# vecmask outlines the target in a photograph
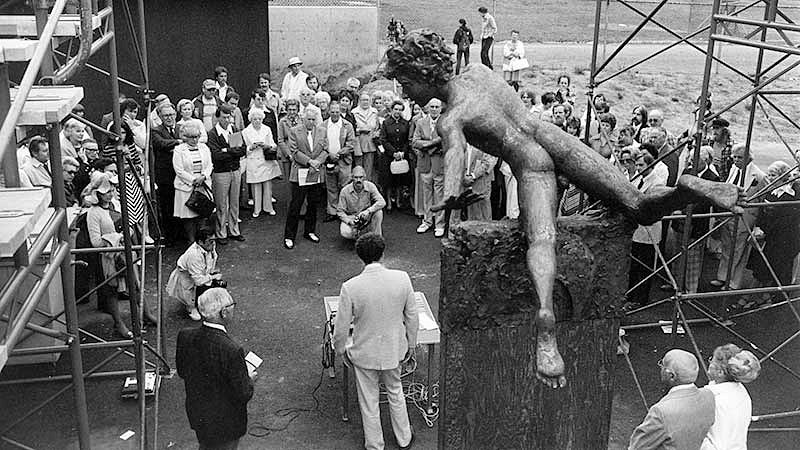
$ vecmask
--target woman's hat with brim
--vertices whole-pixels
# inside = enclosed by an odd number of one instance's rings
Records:
[[[294,65],[302,65],[303,63],[299,57],[291,57],[289,60],[288,67],[290,67]]]

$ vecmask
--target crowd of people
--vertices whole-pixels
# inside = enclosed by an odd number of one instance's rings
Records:
[[[339,222],[340,237],[354,242],[367,235],[377,247],[385,216],[401,209],[420,218],[415,232],[445,238],[448,229],[462,220],[485,220],[520,217],[516,179],[508,164],[469,145],[461,185],[478,200],[446,218],[444,211],[433,208],[444,200],[445,148],[436,123],[447,105],[435,98],[421,106],[394,91],[365,91],[357,78],[348,79],[344,88],[327,93],[317,77],[304,71],[300,57],[291,57],[279,90],[273,89],[270,74],[261,73],[250,91],[239,91],[230,84],[228,69],[219,65],[200,85],[199,95],[174,102],[164,93],[153,99],[152,114],[143,114],[139,102],[128,97],[120,99],[119,137],[112,138],[74,118],[64,121],[59,141],[68,204],[87,208],[79,222],[79,247],[119,247],[122,227],[128,226],[137,242],[187,246],[168,281],[167,294],[180,301],[193,321],[223,318],[234,303],[221,288],[226,286],[216,266],[219,246],[246,239],[239,228],[246,210],[253,220],[276,216],[279,199],[287,205],[282,245],[293,250],[301,220],[303,224],[302,237],[313,244],[320,243],[316,221]],[[676,135],[664,128],[665,113],[641,104],[628,113],[617,111],[601,92],[593,96],[589,124],[576,109],[576,95],[568,75],[560,75],[546,92],[537,93],[524,86],[520,73],[530,66],[516,30],[503,48],[503,75],[531,116],[578,137],[617,168],[642,192],[662,186],[674,186],[679,175],[691,169],[704,179],[739,185],[751,198],[775,203],[800,200],[800,186],[789,164],[778,160],[763,171],[752,161],[753,150],[734,142],[727,121],[719,116],[710,122],[702,147],[694,149],[691,130]],[[704,261],[709,254],[721,259],[715,279],[705,280],[713,287],[746,288],[744,270],[750,268],[759,286],[788,285],[797,274],[796,257],[800,248],[800,215],[796,207],[748,208],[739,225],[730,220],[704,244],[689,248],[685,283],[689,293],[700,289]],[[627,309],[647,305],[651,286],[650,273],[675,251],[674,242],[683,235],[683,220],[673,220],[638,227],[633,236]],[[719,384],[695,395],[703,397],[703,419],[689,423],[713,447],[730,426],[720,419],[720,408],[734,408],[721,397],[747,395],[742,387],[730,387],[724,383],[744,381],[737,371],[742,358],[753,364],[747,353],[725,346],[714,352]],[[123,264],[119,252],[86,257],[94,281],[109,280],[99,292],[99,307],[112,315],[119,335],[132,336],[115,306],[118,297],[133,294],[120,274]],[[49,142],[34,135],[17,150],[21,186],[51,186]],[[674,386],[692,384],[698,371],[687,355],[667,354],[661,373]],[[150,189],[143,162],[149,146],[161,234],[153,234],[144,213]],[[456,74],[469,64],[469,47],[475,38],[463,18],[452,40],[456,48]],[[491,51],[498,24],[481,6],[481,63],[492,68]],[[561,215],[576,214],[592,201],[571,184],[565,188],[558,207]],[[649,448],[641,442],[654,439],[653,425],[647,421],[632,436],[631,448]],[[714,219],[702,218],[692,221],[691,238],[700,239],[714,227]],[[771,301],[769,294],[734,304],[733,309],[748,309]],[[288,184],[288,199],[274,198],[275,182]],[[118,174],[114,158],[118,151],[124,154],[124,174]],[[111,114],[104,115],[100,126],[109,131],[116,128]],[[695,204],[693,214],[713,212],[709,204]],[[243,398],[253,394],[239,373]],[[179,339],[179,351],[196,338],[187,335]],[[122,203],[127,205],[128,223],[121,224]],[[189,355],[178,371],[192,370]],[[378,261],[380,254],[363,259],[367,265]],[[713,421],[714,395],[717,399],[717,421]],[[80,104],[73,112],[82,117],[86,113]],[[410,432],[402,431],[403,441],[411,442]],[[695,151],[699,152],[699,167],[693,167]],[[147,307],[144,319],[156,322]],[[772,267],[765,265],[760,253],[766,255]],[[208,291],[208,302],[197,302]]]

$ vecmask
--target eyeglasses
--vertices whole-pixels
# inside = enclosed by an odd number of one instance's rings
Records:
[[[196,139],[200,138],[200,135],[198,134],[196,135],[184,135],[183,137],[187,139]]]
[[[634,160],[631,158],[624,158],[619,160],[621,161],[619,162],[626,163],[632,163]]]
[[[649,118],[648,121],[648,123],[656,123],[661,121],[661,119],[657,118]]]
[[[69,175],[73,175],[77,174],[77,170],[71,170],[67,171],[65,170],[64,172]]]

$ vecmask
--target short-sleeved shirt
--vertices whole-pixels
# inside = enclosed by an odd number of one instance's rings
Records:
[[[379,201],[382,197],[374,183],[364,180],[364,186],[361,192],[356,192],[352,182],[342,188],[339,197],[338,211],[348,215],[360,213]]]

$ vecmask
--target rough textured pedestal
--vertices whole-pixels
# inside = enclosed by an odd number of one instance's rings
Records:
[[[444,242],[442,253],[439,317],[443,334],[440,366],[442,391],[439,439],[439,449],[607,449],[620,309],[627,285],[632,225],[622,218],[589,219],[580,215],[558,220],[558,274],[554,294],[558,344],[566,365],[567,387],[559,390],[547,388],[535,379],[535,316],[539,303],[525,261],[527,242],[516,221],[492,222],[465,222],[453,230],[453,238]]]

